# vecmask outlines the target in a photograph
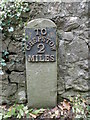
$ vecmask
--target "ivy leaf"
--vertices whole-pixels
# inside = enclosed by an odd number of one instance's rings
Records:
[[[22,14],[18,12],[17,15],[18,17]]]
[[[36,115],[39,114],[41,110],[35,110],[31,113]]]
[[[2,32],[3,29],[0,25],[0,29]]]
[[[4,73],[1,69],[0,71],[0,75],[4,75]]]
[[[3,66],[6,66],[6,63],[4,62],[0,64]]]

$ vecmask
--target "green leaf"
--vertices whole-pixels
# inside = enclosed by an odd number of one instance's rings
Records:
[[[17,105],[16,108],[19,112],[21,108],[22,110],[24,106],[24,105]]]
[[[26,118],[30,118],[30,114],[28,112],[26,115]]]
[[[15,110],[16,112],[15,108],[12,108],[11,112],[13,113],[11,114],[15,116],[16,115]]]
[[[6,118],[10,118],[12,116],[12,112],[11,111],[7,112],[8,113],[4,116],[5,120]]]
[[[28,109],[28,107],[26,106],[22,109],[25,111],[29,110]]]
[[[5,60],[3,59],[0,60],[1,62],[5,62]]]
[[[33,110],[34,109],[29,109],[29,112],[32,112]]]
[[[21,108],[20,111],[21,116],[24,116],[24,112]]]
[[[21,119],[21,115],[22,114],[18,113],[17,118]]]
[[[90,110],[90,106],[88,104],[87,109],[89,112]]]
[[[1,114],[0,112],[0,120],[2,120],[3,116],[2,112]]]
[[[31,113],[36,115],[40,113],[40,110],[35,110]]]
[[[6,66],[6,63],[2,62],[4,63],[1,63],[2,66]]]

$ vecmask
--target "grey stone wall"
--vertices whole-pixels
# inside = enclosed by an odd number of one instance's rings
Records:
[[[61,3],[55,2],[57,3],[30,3],[30,8],[31,10],[29,14],[26,14],[22,16],[25,21],[29,19],[30,20],[37,18],[47,18],[52,20],[57,26],[58,47],[58,101],[62,98],[67,98],[68,95],[75,95],[79,93],[85,96],[89,96],[90,92],[90,87],[89,66],[89,32],[90,34],[89,25],[89,18],[90,14],[88,9],[88,5],[89,3],[80,2],[74,3]],[[26,88],[26,80],[25,73],[26,75],[25,64],[25,56],[22,51],[22,42],[23,30],[20,30],[15,32],[16,40],[13,40],[13,38],[8,38],[3,40],[2,45],[4,50],[8,50],[9,52],[9,58],[7,61],[7,67],[2,70],[6,73],[4,74],[2,79],[3,83],[2,102],[5,103],[10,103],[15,101],[22,102],[26,102],[26,95],[27,97]]]

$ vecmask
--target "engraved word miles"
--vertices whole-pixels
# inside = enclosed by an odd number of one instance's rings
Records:
[[[26,45],[26,50],[27,60],[30,62],[52,62],[56,61],[56,30],[53,28],[47,28],[37,29],[33,29],[27,28],[25,32],[26,38],[27,38]]]

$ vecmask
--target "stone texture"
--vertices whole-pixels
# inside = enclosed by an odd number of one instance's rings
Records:
[[[2,50],[7,50],[7,46],[4,40],[2,43]]]
[[[14,83],[12,82],[21,83],[25,83],[25,73],[23,72],[13,72],[15,71],[11,72],[10,76],[9,77],[11,82]]]
[[[75,38],[74,37],[72,32],[63,32],[62,37],[62,39],[67,41],[71,41]]]
[[[57,59],[56,57],[56,62],[47,62],[41,63],[43,62],[36,63],[28,62],[26,57],[26,70],[27,86],[28,103],[28,106],[33,107],[52,107],[56,105],[57,101]],[[41,19],[37,19],[30,21],[31,22],[27,24],[27,28],[47,28],[45,27],[52,28],[56,28],[56,25],[51,21],[47,19],[39,18]]]
[[[7,100],[7,97],[1,96],[0,97],[0,104],[6,104],[11,103],[9,102],[11,101]]]
[[[2,84],[2,96],[8,97],[12,95],[14,95],[17,90],[17,85],[15,84]]]
[[[14,55],[9,55],[9,62],[7,64],[7,68],[11,71],[15,70],[16,71],[24,71],[25,69],[24,58],[24,54],[23,53],[19,53]]]
[[[43,28],[41,27],[46,28],[46,27],[55,28],[56,27],[55,23],[48,19],[39,18],[34,20],[33,20],[27,24],[26,28]]]
[[[24,14],[23,15],[23,20],[25,21],[28,19],[43,18],[41,17],[50,19],[55,23],[57,27],[58,47],[58,81],[57,79],[58,87],[58,98],[66,98],[70,95],[76,95],[80,93],[81,94],[86,97],[90,95],[90,89],[89,91],[90,85],[90,72],[89,68],[90,60],[89,48],[90,44],[89,40],[90,34],[89,36],[90,31],[89,26],[89,19],[90,13],[88,10],[88,2],[85,2],[81,1],[83,2],[66,3],[62,2],[50,3],[31,3],[30,6],[31,11],[28,15]],[[15,35],[15,39],[9,37],[9,38],[2,39],[2,34],[0,34],[0,58],[2,55],[2,46],[4,50],[9,50],[10,52],[9,57],[9,61],[7,61],[7,66],[3,68],[3,72],[7,71],[7,75],[4,75],[3,85],[6,90],[9,89],[9,83],[12,87],[14,83],[9,80],[8,82],[8,76],[10,77],[13,71],[18,73],[23,72],[25,73],[25,65],[24,54],[22,54],[22,47],[21,42],[23,38],[23,33],[24,29],[20,30],[16,30],[13,35],[14,37]],[[20,98],[24,98],[23,93],[25,96],[24,92],[21,92],[19,96],[17,92],[24,91],[24,88],[26,88],[25,84],[21,83],[19,83],[18,78],[21,81],[19,76],[16,80],[14,74],[13,76],[12,80],[18,84],[18,86],[16,92],[16,93],[11,95],[10,97],[2,96],[2,100],[0,95],[0,102],[7,103],[14,102],[18,95],[18,101],[20,102]],[[0,85],[2,82],[1,76],[0,75]],[[2,94],[2,86],[0,89],[1,93],[0,94]],[[45,22],[42,24],[45,25]],[[26,101],[21,101],[21,102],[25,102]],[[19,74],[15,74],[16,76]],[[23,82],[25,83],[25,79]]]
[[[77,37],[75,37],[73,41],[68,45],[67,44],[67,48],[65,49],[67,49],[66,56],[66,62],[74,62],[78,60],[81,60],[89,58],[88,57],[88,47],[84,40],[81,39]]]
[[[2,80],[3,81],[8,80],[8,74],[4,71],[3,70],[4,75],[3,73],[1,81]]]
[[[22,54],[22,42],[12,41],[11,41],[8,47],[9,52],[17,53],[21,52]],[[13,49],[12,50],[12,48],[13,48]]]
[[[26,95],[25,86],[20,86],[19,84],[19,88],[15,95],[16,100],[20,103],[25,103],[26,101]]]
[[[67,19],[68,21],[67,23],[66,21],[65,30],[66,31],[68,32],[79,27],[80,26],[78,17],[70,17]]]
[[[82,78],[78,78],[77,80],[73,81],[73,86],[74,90],[85,92],[90,90],[90,86],[89,88],[90,84],[90,82],[89,84],[87,80],[86,82],[86,80]]]

